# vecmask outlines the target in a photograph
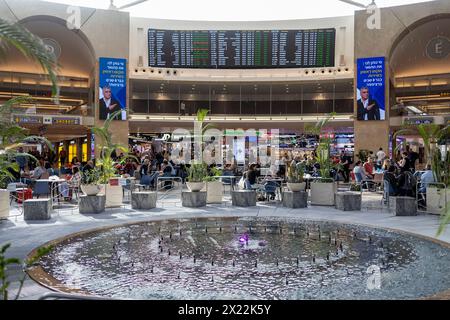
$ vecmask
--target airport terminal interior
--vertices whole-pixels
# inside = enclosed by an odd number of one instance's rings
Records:
[[[450,211],[450,1],[320,0],[302,13],[290,1],[282,1],[272,15],[266,7],[261,16],[247,10],[220,10],[221,0],[208,15],[207,10],[190,17],[187,2],[200,8],[206,1],[178,1],[172,5],[151,1],[80,1],[0,0],[0,249],[0,258],[15,257],[25,264],[10,261],[5,274],[11,281],[0,289],[0,299],[43,300],[129,299],[148,300],[379,300],[449,299]]]

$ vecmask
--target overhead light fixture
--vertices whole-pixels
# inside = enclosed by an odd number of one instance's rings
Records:
[[[412,112],[418,114],[424,114],[422,113],[424,112],[416,107],[412,106],[408,106],[405,108]]]

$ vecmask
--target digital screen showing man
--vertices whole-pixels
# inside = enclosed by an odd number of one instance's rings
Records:
[[[367,58],[361,58],[357,60],[357,72],[356,113],[357,120],[362,121],[385,120],[386,115],[385,102],[385,57],[369,57]]]
[[[109,118],[114,112],[121,110],[123,108],[118,100],[113,97],[111,88],[109,85],[105,85],[102,89],[102,93],[103,97],[99,100],[100,115],[100,119],[105,120]],[[118,120],[122,120],[122,116],[121,113],[115,118]]]
[[[380,110],[379,106],[376,101],[370,98],[369,89],[368,87],[362,87],[360,90],[360,94],[361,98],[357,102],[357,120],[380,120]]]
[[[117,113],[113,120],[127,120],[127,80],[126,76],[127,70],[127,63],[126,59],[110,58],[102,58],[99,59],[99,87],[98,114],[100,120],[105,120],[111,118],[114,113]]]

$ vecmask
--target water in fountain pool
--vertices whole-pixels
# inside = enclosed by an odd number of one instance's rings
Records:
[[[431,295],[450,287],[450,280],[446,272],[450,259],[449,250],[438,244],[408,235],[403,235],[378,229],[325,222],[314,222],[269,218],[226,218],[220,219],[202,219],[165,221],[122,226],[71,238],[58,244],[52,252],[40,260],[40,264],[46,272],[67,287],[80,289],[88,293],[120,298],[159,299],[389,299],[414,298]],[[374,265],[381,268],[381,289],[368,290],[368,267]]]

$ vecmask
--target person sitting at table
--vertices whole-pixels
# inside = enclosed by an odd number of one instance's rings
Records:
[[[374,178],[374,170],[373,161],[371,157],[368,157],[366,161],[363,166],[364,168],[365,179],[370,179],[370,180]]]
[[[359,183],[365,178],[363,177],[364,173],[364,169],[362,165],[362,163],[360,160],[356,162],[354,168],[353,167],[353,171],[355,178],[355,182],[358,183]]]
[[[82,177],[79,169],[76,165],[72,169],[71,174],[66,175],[67,182],[63,182],[58,184],[59,193],[67,200],[71,199],[73,195],[73,191],[78,189],[80,186]]]
[[[31,174],[31,179],[36,180],[41,179],[45,179],[49,177],[49,175],[46,170],[44,160],[40,158],[38,166],[34,169],[32,176]]]
[[[45,162],[45,167],[49,176],[59,176],[60,173],[58,167],[56,162],[53,166],[48,162]]]
[[[251,165],[250,163],[249,169],[244,173],[245,177],[244,183],[245,185],[245,189],[248,190],[253,190],[253,185],[257,184],[256,183],[257,173],[255,168],[257,164],[253,163]]]

